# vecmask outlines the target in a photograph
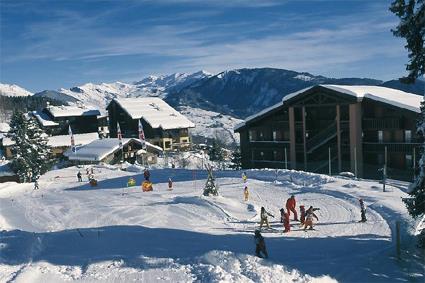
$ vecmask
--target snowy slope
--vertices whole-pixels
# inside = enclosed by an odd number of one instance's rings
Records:
[[[15,97],[16,96],[30,96],[34,94],[21,87],[17,85],[13,84],[6,84],[0,83],[0,95],[5,96]]]
[[[383,193],[376,182],[348,180],[301,172],[280,170],[275,183],[275,171],[247,171],[250,194],[249,202],[242,201],[242,182],[238,171],[215,172],[220,190],[220,197],[201,197],[206,172],[168,169],[151,170],[154,192],[142,193],[139,187],[126,188],[128,177],[133,176],[139,185],[144,177],[140,174],[119,171],[112,167],[95,166],[94,170],[100,186],[94,188],[76,181],[75,173],[86,169],[73,167],[49,172],[40,179],[40,190],[33,192],[31,184],[0,183],[0,261],[0,282],[93,282],[127,282],[131,281],[154,282],[306,282],[379,282],[407,281],[423,282],[423,264],[414,260],[399,263],[394,260],[393,228],[396,220],[402,221],[403,257],[407,257],[411,236],[407,233],[409,222],[406,210],[401,200],[406,194],[402,190],[388,186],[388,193]],[[322,208],[318,213],[319,220],[314,231],[303,232],[294,221],[291,232],[284,235],[277,216],[279,209],[291,194],[295,195],[298,203]],[[269,219],[274,230],[263,231],[270,257],[267,261],[254,257],[253,231],[258,226],[260,206],[264,206],[277,217]],[[368,222],[358,224],[359,216],[358,197],[365,199]],[[170,176],[174,181],[174,191],[168,191],[166,182]]]

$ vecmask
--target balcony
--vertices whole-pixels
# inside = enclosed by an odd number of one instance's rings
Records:
[[[364,152],[384,152],[386,146],[388,151],[389,152],[408,153],[412,153],[414,147],[418,149],[422,144],[420,143],[389,143],[391,142],[377,143],[366,142],[364,143],[363,144],[363,148]]]
[[[400,118],[394,118],[386,117],[388,118],[383,117],[385,118],[367,118],[363,119],[363,129],[366,130],[376,130],[395,129],[400,129],[401,127],[401,123]]]

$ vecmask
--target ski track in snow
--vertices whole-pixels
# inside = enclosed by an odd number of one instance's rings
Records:
[[[112,282],[137,280],[147,282],[168,281],[181,282],[332,282],[336,279],[345,282],[387,282],[393,279],[421,281],[420,267],[408,267],[409,276],[393,259],[392,227],[397,216],[407,220],[407,214],[401,200],[405,193],[395,187],[385,194],[371,187],[377,182],[348,180],[294,171],[281,170],[276,183],[274,171],[248,171],[249,202],[243,202],[243,184],[238,171],[216,173],[220,197],[202,197],[202,189],[205,179],[199,174],[199,180],[193,180],[192,170],[152,170],[154,192],[144,193],[139,190],[143,175],[96,166],[94,171],[100,185],[96,189],[75,181],[76,167],[48,172],[40,181],[40,190],[33,191],[31,184],[0,184],[0,282],[21,282],[100,281]],[[291,232],[283,234],[279,209],[285,206],[286,200],[292,193],[297,198],[297,212],[300,204],[321,208],[316,214],[319,218],[313,231],[304,232],[297,222],[291,221]],[[259,210],[262,205],[276,217],[268,219],[273,229],[264,232],[270,256],[268,261],[254,257],[253,231],[259,227]],[[360,224],[359,197],[365,198],[368,222]],[[138,186],[126,188],[128,176],[135,176]],[[174,176],[174,191],[167,191],[168,176]],[[350,188],[342,187],[348,183],[357,183],[357,187]]]

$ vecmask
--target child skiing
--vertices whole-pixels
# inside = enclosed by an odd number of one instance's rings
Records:
[[[34,185],[34,190],[38,190],[39,188],[38,180],[35,180]]]
[[[304,231],[306,231],[308,226],[309,228],[310,226],[309,230],[313,230],[313,218],[317,218],[316,219],[318,222],[318,217],[316,216],[314,212],[316,210],[312,207],[314,206],[310,206],[310,207],[306,212],[306,218],[304,224]]]
[[[82,182],[82,175],[80,171],[79,170],[77,174],[78,182]]]
[[[168,190],[171,190],[169,191],[173,190],[173,183],[171,178],[169,178],[168,181]]]
[[[247,181],[247,176],[245,172],[243,172],[242,175],[243,182],[246,183]]]
[[[260,257],[261,258],[268,258],[268,255],[265,243],[264,237],[261,235],[260,230],[255,230],[254,240],[255,242],[256,248],[255,252],[256,256]]]
[[[150,173],[148,169],[146,168],[145,167],[144,173],[144,177],[146,181],[149,181],[150,175]]]
[[[284,223],[285,213],[285,212],[284,208],[281,208],[280,211],[281,218],[280,222],[283,223]]]
[[[283,223],[284,229],[283,233],[291,232],[290,231],[290,223],[289,214],[288,214],[284,212]]]
[[[305,207],[306,206],[302,205],[300,207],[300,221],[302,225],[304,224],[305,220],[305,213],[306,215]]]
[[[261,207],[261,211],[260,218],[261,218],[260,225],[260,231],[264,222],[267,226],[267,228],[271,228],[268,221],[268,216],[270,216],[274,218],[274,216],[268,212],[266,211],[264,207]]]
[[[288,215],[290,216],[290,214],[291,210],[294,214],[294,221],[298,221],[297,213],[295,207],[296,209],[296,203],[295,196],[293,195],[287,200],[286,205],[286,207]]]
[[[244,191],[244,200],[247,201],[248,201],[249,197],[249,193],[248,188],[249,187],[245,186]]]
[[[365,206],[363,200],[360,198],[359,200],[361,212],[361,218],[360,222],[365,222],[367,221],[365,213]]]

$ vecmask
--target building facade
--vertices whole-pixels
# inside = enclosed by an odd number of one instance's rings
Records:
[[[98,116],[100,116],[99,110],[90,108],[75,106],[48,106],[41,111],[37,111],[31,112],[48,135],[66,135],[70,125],[74,134],[97,133],[99,129],[98,120]]]
[[[194,127],[195,125],[185,117],[161,99],[154,97],[146,98],[131,98],[115,99],[111,101],[107,108],[109,116],[109,123],[110,137],[117,137],[117,123],[119,123],[121,131],[123,137],[128,138],[138,138],[138,125],[140,120],[142,124],[146,140],[155,145],[160,146],[163,150],[182,149],[190,147],[191,143],[189,129]]]
[[[354,172],[358,177],[373,178],[382,178],[382,169],[386,161],[388,178],[411,180],[422,142],[416,134],[416,122],[420,109],[421,96],[383,87],[367,86],[317,85],[286,96],[283,101],[248,118],[234,130],[240,133],[242,160],[243,168],[286,168],[321,173],[337,173],[347,171]]]

